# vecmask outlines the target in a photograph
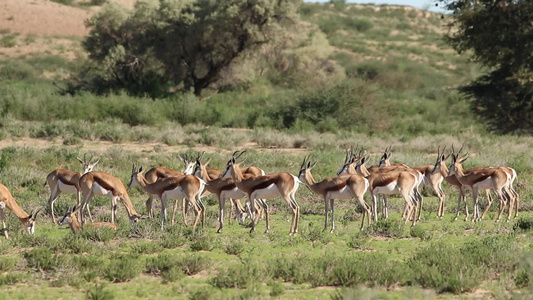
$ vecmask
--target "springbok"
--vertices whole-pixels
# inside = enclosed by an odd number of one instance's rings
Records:
[[[54,203],[61,193],[76,193],[77,203],[78,207],[81,203],[81,191],[79,187],[79,180],[85,173],[91,172],[100,159],[93,163],[91,162],[93,157],[92,155],[89,160],[86,159],[87,153],[85,153],[83,159],[83,160],[77,157],[78,161],[83,165],[83,173],[81,173],[63,169],[57,169],[48,174],[46,181],[44,185],[48,184],[50,189],[51,194],[48,203],[54,225],[56,222],[54,207]],[[92,217],[88,205],[87,208],[89,217],[92,221]]]
[[[170,177],[180,176],[185,175],[189,175],[193,173],[195,165],[195,160],[189,159],[187,155],[182,156],[178,155],[179,159],[184,163],[184,171],[182,172],[177,171],[164,167],[156,167],[152,168],[146,172],[144,176],[148,183],[153,183],[163,178]],[[151,194],[145,203],[147,212],[149,218],[153,218],[153,198]],[[128,188],[132,187],[128,183]]]
[[[85,227],[105,227],[110,228],[114,230],[118,229],[117,225],[112,223],[106,222],[100,222],[85,224],[85,226],[82,226],[78,221],[76,214],[76,207],[75,205],[72,209],[67,212],[59,222],[58,224],[60,225],[64,225],[68,224],[74,234],[77,232],[81,231]]]
[[[32,211],[29,215],[18,205],[5,185],[0,183],[0,218],[2,222],[4,234],[7,240],[9,237],[8,230],[6,226],[4,209],[7,209],[13,213],[19,220],[22,223],[28,234],[33,235],[35,231],[35,224],[37,216],[41,209],[41,208],[36,209]]]
[[[514,200],[510,198],[512,194],[509,189],[510,176],[501,168],[495,168],[487,167],[476,170],[469,169],[467,174],[463,168],[462,164],[467,160],[468,154],[459,157],[462,148],[456,153],[452,153],[452,164],[449,171],[449,175],[455,175],[460,183],[464,186],[468,187],[473,190],[474,213],[474,219],[479,220],[478,194],[480,189],[492,189],[496,194],[501,204],[496,222],[500,221],[503,212],[507,202],[509,200],[509,207],[508,222],[510,219]],[[510,197],[508,199],[504,195],[504,193]]]
[[[151,196],[154,196],[161,200],[161,229],[163,230],[167,215],[166,203],[167,199],[175,199],[174,209],[172,215],[171,224],[174,224],[175,215],[178,204],[178,200],[183,200],[182,210],[183,216],[183,222],[187,227],[186,214],[187,201],[192,205],[195,211],[195,220],[193,226],[195,228],[201,215],[203,228],[205,225],[205,207],[201,200],[201,196],[205,187],[206,182],[193,175],[186,175],[163,178],[153,183],[149,183],[142,174],[142,165],[139,169],[134,164],[132,168],[131,178],[128,186],[138,185]]]
[[[295,176],[285,172],[276,173],[262,176],[254,176],[242,173],[234,153],[228,163],[229,167],[223,175],[229,174],[233,179],[237,187],[248,196],[248,201],[251,206],[251,212],[255,214],[250,232],[254,232],[255,228],[261,214],[255,208],[256,198],[264,210],[266,217],[266,234],[270,228],[268,206],[264,199],[269,199],[281,197],[287,202],[292,211],[292,219],[289,234],[297,234],[298,228],[300,209],[295,198],[295,194],[301,181]]]
[[[363,213],[360,230],[364,228],[365,215],[367,218],[368,227],[370,226],[371,220],[371,214],[370,207],[364,200],[363,196],[368,191],[369,183],[367,179],[357,174],[351,175],[342,175],[331,178],[327,178],[322,181],[317,183],[314,179],[311,173],[312,168],[316,165],[316,162],[312,164],[307,156],[302,163],[298,177],[300,181],[304,182],[313,192],[323,197],[325,205],[325,219],[324,230],[328,229],[328,214],[331,210],[331,224],[332,222],[331,232],[335,231],[334,210],[334,199],[345,199],[356,198],[363,209]],[[328,210],[328,202],[330,207]]]
[[[127,190],[121,180],[105,172],[93,171],[82,176],[79,181],[79,185],[83,195],[84,199],[81,205],[80,220],[81,224],[84,225],[84,215],[83,211],[90,201],[95,196],[108,196],[111,200],[111,223],[115,223],[117,204],[117,200],[121,201],[125,207],[130,221],[130,225],[132,225],[142,218],[136,211],[129,197]]]

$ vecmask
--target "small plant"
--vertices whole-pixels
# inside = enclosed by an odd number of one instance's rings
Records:
[[[105,285],[103,284],[96,284],[90,288],[86,291],[86,299],[91,300],[111,300],[115,298],[115,296],[112,291],[105,289]]]
[[[533,217],[525,217],[523,216],[519,218],[514,225],[513,228],[515,231],[520,230],[529,230],[533,228]]]
[[[38,270],[50,271],[58,269],[62,264],[62,260],[60,256],[53,254],[51,250],[44,248],[36,248],[32,250],[24,253],[24,258],[26,259],[28,266],[32,267]]]
[[[269,285],[271,289],[269,295],[272,297],[278,297],[282,295],[285,291],[285,290],[282,283],[273,281],[274,282],[269,283],[268,285]]]
[[[84,237],[86,239],[93,241],[107,242],[111,240],[115,237],[117,233],[114,229],[106,227],[96,227],[94,228],[88,227],[80,231],[80,236]]]
[[[174,282],[184,277],[184,273],[180,265],[179,256],[173,255],[167,253],[163,253],[154,258],[149,258],[146,263],[146,271],[154,275],[160,275],[164,282]]]
[[[110,281],[115,283],[118,282],[125,282],[129,281],[137,276],[141,271],[140,265],[138,261],[138,257],[134,256],[125,256],[112,260],[107,266],[104,271],[104,277]]]
[[[193,251],[209,251],[213,250],[214,246],[209,236],[205,235],[194,241],[190,244],[190,249]]]
[[[140,254],[151,254],[159,252],[163,249],[162,246],[154,242],[146,241],[137,241],[139,242],[135,243],[131,246],[132,250],[132,252]]]
[[[369,247],[369,238],[365,236],[362,234],[357,234],[353,236],[352,236],[348,242],[347,241],[347,246],[353,249],[364,250],[368,249]]]
[[[207,300],[212,299],[211,294],[212,296],[213,292],[210,287],[204,287],[193,291],[189,293],[189,297],[187,297],[191,300]]]
[[[0,275],[0,286],[5,285],[12,285],[21,281],[22,279],[22,275],[20,274],[7,274],[5,275]]]
[[[410,233],[411,236],[416,238],[417,237],[421,239],[422,241],[426,241],[430,239],[431,239],[431,235],[425,230],[419,226],[415,226],[411,228]]]
[[[0,272],[5,272],[13,270],[17,262],[17,259],[9,257],[2,257],[2,259],[0,259]]]
[[[381,236],[394,238],[401,237],[404,231],[404,222],[400,220],[386,219],[381,219],[377,222],[372,224],[363,231],[366,235],[373,236]]]
[[[243,252],[245,248],[245,244],[241,242],[232,242],[234,243],[227,244],[224,249],[226,254],[233,255],[239,255]]]
[[[207,268],[210,262],[210,260],[204,256],[198,255],[188,255],[183,258],[180,263],[181,267],[183,271],[186,275],[193,275]]]

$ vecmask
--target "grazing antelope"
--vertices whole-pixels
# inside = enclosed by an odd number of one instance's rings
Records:
[[[456,153],[452,153],[452,164],[449,171],[449,175],[455,175],[460,183],[464,186],[471,188],[473,192],[474,212],[474,219],[479,221],[478,194],[480,189],[493,189],[497,196],[501,204],[496,222],[499,221],[504,210],[507,202],[504,194],[511,195],[508,185],[510,180],[509,175],[502,168],[492,168],[488,167],[475,170],[468,170],[468,173],[465,172],[462,165],[468,157],[468,153],[459,158],[462,148]],[[510,219],[513,202],[509,197],[509,209],[508,222]]]
[[[22,223],[28,234],[33,235],[35,231],[35,224],[37,216],[41,209],[42,208],[37,209],[33,211],[28,215],[15,201],[7,187],[0,183],[0,218],[2,222],[4,234],[7,240],[9,237],[8,230],[6,226],[4,208],[10,210],[20,221]]]
[[[324,230],[326,230],[328,226],[328,214],[331,210],[331,224],[332,222],[331,232],[335,231],[334,210],[334,199],[343,199],[356,198],[363,209],[363,215],[360,229],[364,228],[365,215],[367,218],[368,227],[370,226],[371,220],[371,214],[370,207],[364,200],[363,195],[368,191],[369,183],[367,179],[357,174],[351,175],[343,175],[331,178],[327,178],[322,181],[317,183],[314,179],[311,173],[312,168],[316,165],[316,161],[312,165],[308,158],[304,158],[298,177],[300,181],[304,182],[313,192],[320,195],[324,198],[325,208],[325,219]],[[328,210],[328,202],[330,207]]]
[[[68,211],[58,223],[59,225],[63,225],[68,224],[74,234],[79,231],[81,231],[84,227],[79,223],[77,218],[75,214],[76,212],[76,206],[75,206],[71,209],[73,210]],[[90,223],[85,225],[85,227],[105,227],[110,228],[116,230],[118,229],[117,225],[112,223],[106,222],[98,222],[96,223]]]
[[[117,204],[117,200],[121,201],[125,207],[130,221],[130,225],[132,225],[142,218],[136,211],[129,197],[127,190],[121,180],[111,175],[104,172],[93,171],[82,176],[79,181],[80,188],[84,197],[81,207],[80,219],[82,226],[84,223],[84,215],[83,210],[94,196],[108,196],[111,200],[111,223],[115,223]]]
[[[192,174],[194,170],[195,165],[195,161],[191,159],[184,155],[184,157],[178,155],[179,159],[184,163],[184,172],[180,172],[168,168],[162,167],[156,167],[152,168],[145,173],[145,178],[148,183],[153,183],[162,178],[177,176],[188,175]],[[150,195],[146,202],[145,201],[148,217],[153,219],[153,197]],[[132,187],[128,183],[128,188]]]
[[[48,202],[48,206],[50,210],[53,222],[56,223],[54,208],[54,203],[61,193],[76,193],[77,203],[78,207],[81,203],[81,191],[79,187],[79,180],[85,173],[91,172],[100,159],[93,163],[91,163],[93,156],[88,160],[86,159],[87,153],[85,153],[83,159],[83,160],[77,157],[78,161],[83,165],[83,174],[81,173],[63,169],[57,169],[48,174],[46,181],[44,185],[49,184],[51,194]],[[92,221],[92,217],[89,209],[87,205],[88,216]]]
[[[292,211],[292,219],[289,234],[297,234],[298,228],[300,209],[295,199],[295,194],[298,188],[300,182],[298,178],[288,173],[283,172],[261,176],[255,176],[247,174],[243,174],[236,160],[235,153],[228,163],[229,167],[223,175],[230,174],[238,188],[242,191],[247,194],[249,202],[251,206],[251,212],[255,214],[250,232],[254,231],[261,214],[255,209],[256,198],[264,210],[266,217],[266,227],[265,234],[270,229],[268,207],[264,199],[276,198],[281,196],[288,204]]]
[[[201,200],[201,196],[206,184],[204,181],[193,175],[186,175],[163,178],[153,183],[149,183],[142,174],[142,165],[139,169],[134,164],[132,168],[132,172],[129,186],[139,185],[142,189],[150,195],[156,197],[161,200],[161,229],[163,230],[167,214],[166,203],[167,199],[175,199],[175,201],[171,224],[174,224],[175,215],[178,204],[178,200],[183,200],[182,212],[184,225],[188,226],[186,219],[186,211],[187,201],[192,204],[195,211],[195,220],[193,226],[195,228],[201,215],[203,228],[205,225],[205,207]]]

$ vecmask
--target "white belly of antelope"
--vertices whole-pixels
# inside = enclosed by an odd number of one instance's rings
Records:
[[[111,191],[104,188],[97,183],[95,182],[92,187],[92,193],[96,196],[103,196],[112,194],[112,192]]]
[[[184,199],[186,196],[181,186],[179,186],[174,189],[165,191],[162,195],[164,197],[166,197],[166,199]]]
[[[347,186],[346,186],[341,189],[337,191],[332,191],[328,192],[330,199],[347,199],[352,197],[350,190]]]
[[[491,177],[488,177],[488,178],[475,184],[474,183],[474,187],[478,187],[477,188],[482,190],[489,189],[493,188],[493,182]]]
[[[398,193],[399,191],[397,187],[396,182],[392,182],[387,185],[379,187],[376,187],[374,190],[374,194],[383,194],[388,195]]]
[[[253,192],[251,196],[252,196],[253,199],[268,199],[275,198],[280,196],[279,190],[275,184],[272,184],[266,188],[257,190]]]
[[[66,184],[62,182],[59,179],[58,183],[58,187],[61,192],[68,193],[76,193],[77,191],[75,187],[76,186]]]

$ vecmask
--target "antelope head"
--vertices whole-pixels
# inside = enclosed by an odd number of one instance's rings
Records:
[[[93,156],[92,154],[88,161],[87,158],[87,154],[89,153],[84,153],[83,160],[81,158],[77,157],[78,161],[82,164],[84,172],[82,173],[85,174],[92,171],[96,164],[99,162],[100,158],[97,159],[96,162],[92,163]]]

